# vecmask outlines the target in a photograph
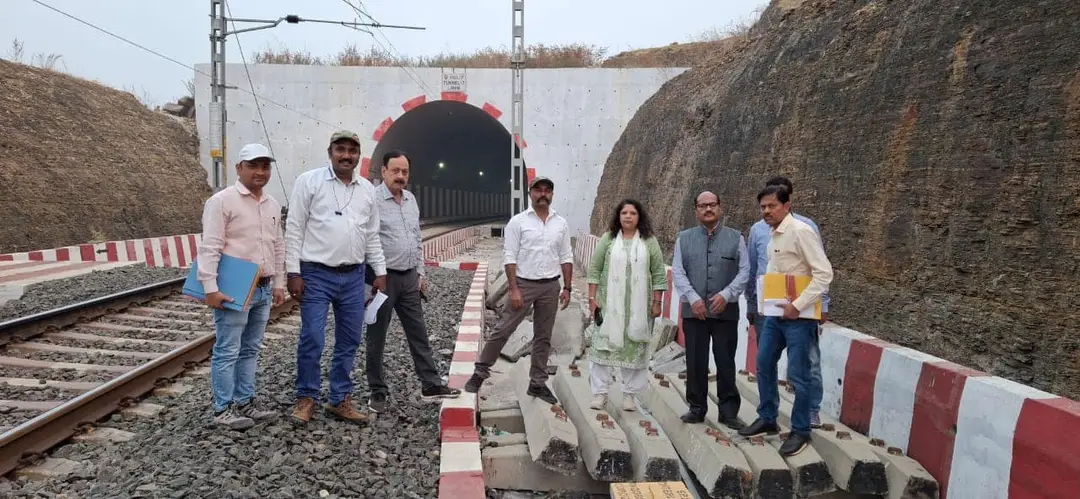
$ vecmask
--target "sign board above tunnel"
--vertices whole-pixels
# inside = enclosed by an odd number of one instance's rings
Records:
[[[460,92],[464,93],[467,92],[466,87],[466,73],[442,73],[442,92]]]

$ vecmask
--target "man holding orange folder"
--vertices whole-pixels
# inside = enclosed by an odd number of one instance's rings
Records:
[[[211,387],[216,424],[238,430],[249,428],[257,421],[277,419],[277,412],[258,410],[254,403],[256,366],[271,308],[284,302],[285,278],[285,253],[284,238],[278,222],[281,211],[279,203],[262,190],[271,177],[271,164],[274,160],[266,147],[257,143],[243,146],[236,168],[237,183],[216,193],[205,202],[203,217],[203,238],[197,254],[197,276],[205,292],[205,303],[214,309],[216,337],[211,360]],[[223,254],[256,263],[259,267],[261,274],[246,311],[226,309],[223,303],[244,300],[243,296],[229,297],[219,290],[219,263]]]
[[[783,185],[770,185],[760,192],[757,197],[765,221],[772,229],[768,246],[768,265],[763,281],[767,284],[757,291],[765,303],[778,310],[760,310],[765,317],[762,330],[758,332],[757,381],[759,393],[758,419],[737,433],[746,437],[778,433],[777,419],[779,402],[777,379],[777,365],[785,346],[788,351],[788,379],[794,387],[796,396],[791,415],[791,433],[779,450],[784,457],[795,455],[804,450],[810,440],[810,407],[813,394],[810,371],[810,350],[820,321],[821,299],[833,279],[833,271],[817,232],[811,227],[791,215],[790,191]],[[770,281],[776,281],[775,276],[782,279],[782,299],[777,300]],[[810,278],[800,293],[798,289],[800,281],[807,281],[806,275]]]

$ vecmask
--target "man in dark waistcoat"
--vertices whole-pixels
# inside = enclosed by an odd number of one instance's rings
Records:
[[[717,371],[718,422],[734,429],[743,427],[737,418],[741,400],[735,384],[735,356],[738,343],[738,327],[740,316],[739,298],[747,284],[749,276],[749,261],[745,239],[741,233],[721,223],[722,210],[717,195],[707,191],[698,195],[693,206],[699,225],[679,232],[675,245],[672,265],[674,288],[681,301],[682,326],[685,336],[687,372],[687,386],[686,397],[690,411],[680,417],[685,423],[699,423],[704,421],[707,412],[710,339]]]

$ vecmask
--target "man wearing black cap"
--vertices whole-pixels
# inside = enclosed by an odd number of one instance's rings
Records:
[[[464,386],[466,391],[476,394],[509,338],[525,317],[528,306],[533,306],[533,335],[531,355],[530,382],[527,394],[555,405],[558,400],[547,387],[547,362],[551,349],[551,336],[560,300],[562,310],[569,305],[573,266],[569,227],[565,219],[550,209],[554,183],[546,177],[535,177],[529,184],[530,208],[511,218],[504,230],[504,246],[503,261],[509,286],[510,307],[504,309],[492,335],[484,344],[483,350],[475,363],[474,373]],[[563,285],[560,291],[560,266]]]
[[[302,322],[297,350],[296,406],[292,413],[293,420],[302,424],[307,423],[314,414],[321,387],[320,359],[325,345],[325,330],[329,307],[333,305],[335,320],[335,339],[329,375],[330,380],[329,401],[325,408],[328,413],[343,420],[359,424],[368,422],[368,415],[358,410],[352,401],[353,383],[350,376],[360,342],[365,312],[365,263],[371,266],[376,276],[372,285],[375,290],[386,289],[386,262],[379,238],[380,220],[374,185],[355,172],[360,158],[360,141],[355,133],[340,130],[331,136],[328,151],[330,165],[305,172],[297,177],[290,200],[286,232],[286,265],[288,292],[300,301]]]

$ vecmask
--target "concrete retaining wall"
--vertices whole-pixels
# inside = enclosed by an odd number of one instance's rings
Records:
[[[885,440],[888,446],[899,447],[925,467],[942,486],[942,499],[1045,498],[1075,499],[1080,496],[1080,432],[1080,403],[959,365],[828,322],[824,327],[820,338],[824,392],[822,411],[865,435]],[[740,319],[737,364],[740,370],[756,371],[756,339],[746,319]],[[679,301],[672,291],[671,269],[668,265],[668,288],[664,299],[663,316],[680,324],[678,342],[683,345]],[[578,238],[575,250],[576,265],[586,270],[598,238],[588,234]],[[786,356],[780,364],[780,378],[786,378]],[[740,297],[741,316],[745,315],[746,301]]]
[[[310,169],[325,166],[327,141],[334,129],[347,128],[361,135],[363,156],[370,156],[381,138],[404,113],[428,101],[451,100],[468,103],[485,111],[509,130],[511,123],[512,76],[509,69],[456,69],[467,76],[465,92],[442,92],[442,73],[455,71],[449,68],[410,68],[409,73],[398,67],[351,67],[256,64],[248,66],[277,161],[274,180],[267,186],[269,194],[283,201],[282,184],[290,193],[295,176]],[[552,206],[566,217],[574,234],[587,234],[596,191],[608,154],[639,107],[667,81],[682,73],[686,68],[568,68],[526,70],[524,82],[524,132],[519,143],[527,166],[555,181],[556,191]],[[242,64],[226,64],[227,84],[246,90],[228,93],[227,165],[235,164],[235,154],[244,143],[267,141],[260,117]],[[201,163],[210,175],[209,136],[209,64],[197,64],[195,101]],[[370,168],[370,158],[363,159],[362,168]],[[226,168],[232,182],[236,179],[231,167]]]

